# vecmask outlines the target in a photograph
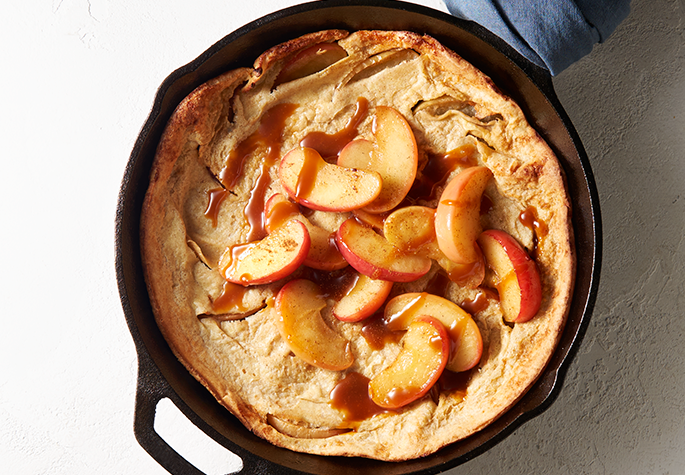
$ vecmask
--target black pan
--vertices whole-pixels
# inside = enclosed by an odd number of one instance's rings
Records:
[[[199,428],[219,443],[242,458],[244,468],[238,473],[269,474],[313,473],[326,475],[363,473],[386,474],[435,474],[456,466],[486,451],[512,433],[519,426],[547,409],[559,393],[566,370],[585,333],[595,301],[600,270],[601,228],[599,203],[591,168],[579,137],[556,97],[549,73],[526,60],[500,39],[477,25],[422,6],[394,1],[326,0],[292,7],[263,17],[226,36],[193,61],[173,72],[159,87],[152,110],[137,139],[127,166],[120,193],[116,219],[116,270],[122,305],[139,356],[139,371],[135,410],[134,432],[139,442],[161,465],[173,474],[197,474],[201,473],[163,441],[153,429],[156,403],[167,397]],[[479,433],[447,447],[428,457],[399,463],[383,462],[359,458],[325,457],[297,453],[276,447],[252,434],[199,384],[172,354],[155,323],[143,277],[139,238],[139,219],[155,150],[165,125],[177,104],[197,86],[229,69],[251,65],[256,57],[271,46],[306,33],[329,28],[410,30],[431,35],[488,74],[503,91],[517,101],[532,124],[556,152],[565,171],[573,205],[573,221],[578,259],[577,279],[568,321],[560,343],[549,365],[532,388],[512,409]]]

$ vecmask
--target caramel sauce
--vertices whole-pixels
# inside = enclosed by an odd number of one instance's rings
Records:
[[[413,201],[424,200],[432,200],[437,198],[436,193],[438,188],[444,185],[450,173],[460,166],[465,167],[477,166],[477,149],[474,143],[468,143],[442,154],[437,154],[429,153],[426,164],[418,175],[409,193]]]
[[[441,272],[437,272],[430,280],[425,288],[425,292],[431,294],[439,296],[447,299],[447,291],[449,286],[452,281],[447,275]]]
[[[537,258],[545,238],[548,233],[548,227],[546,223],[538,218],[536,207],[530,206],[519,215],[519,219],[522,224],[530,229],[534,233],[533,244],[533,248],[531,252],[533,259]]]
[[[299,199],[309,197],[315,185],[317,176],[320,170],[325,166],[326,162],[322,160],[318,153],[311,149],[304,149],[304,161],[301,169],[299,173],[295,193],[295,197]]]
[[[243,256],[247,254],[257,245],[254,242],[239,244],[231,247],[230,251],[231,253],[231,262],[227,265],[223,271],[224,277],[234,273],[234,270]],[[239,276],[240,281],[245,283],[247,286],[251,277],[249,274],[244,274]]]
[[[301,277],[317,283],[320,288],[320,295],[324,298],[338,300],[347,294],[355,285],[360,275],[350,266],[341,269],[330,271],[324,271],[306,267],[303,268]]]
[[[240,143],[230,153],[226,161],[229,164],[220,171],[219,178],[222,188],[209,191],[209,204],[204,214],[216,225],[219,206],[230,190],[234,188],[244,173],[244,167],[249,157],[256,153],[264,153],[265,156],[260,165],[260,174],[253,187],[250,198],[244,212],[245,217],[250,227],[248,241],[260,240],[266,233],[264,229],[263,214],[265,193],[269,183],[269,171],[277,162],[283,139],[283,133],[286,121],[297,108],[296,104],[283,103],[275,106],[265,113],[257,130]]]
[[[379,350],[389,343],[399,343],[404,334],[404,331],[396,331],[392,330],[388,327],[387,323],[383,317],[383,313],[381,312],[373,316],[372,316],[365,320],[361,332],[370,348],[374,350]]]
[[[488,295],[483,289],[478,289],[476,296],[472,299],[468,299],[464,301],[459,306],[468,313],[473,315],[482,311],[486,309],[489,304],[489,300]]]
[[[355,112],[343,129],[333,134],[329,134],[318,131],[312,132],[306,135],[300,142],[301,146],[315,149],[323,158],[327,158],[337,156],[342,149],[351,141],[356,137],[358,133],[357,129],[360,124],[368,112],[368,99],[361,97],[357,99]]]
[[[474,142],[463,145],[446,153],[443,160],[451,164],[451,168],[454,169],[457,165],[461,165],[467,167],[477,166],[477,148]]]
[[[223,201],[227,195],[227,191],[223,188],[219,188],[208,191],[208,205],[204,213],[204,215],[212,221],[212,226],[216,227],[218,223],[218,214],[220,206]]]
[[[370,379],[358,373],[354,372],[350,372],[341,380],[336,385],[330,393],[330,406],[343,412],[345,421],[349,423],[360,422],[370,418],[378,414],[390,412],[389,410],[379,406],[371,399],[368,389]]]
[[[473,370],[457,373],[445,369],[441,375],[436,385],[441,392],[450,393],[453,397],[455,396],[463,399],[467,393],[467,388],[473,374]]]
[[[212,303],[213,311],[218,314],[232,312],[240,313],[248,310],[248,308],[243,305],[243,297],[246,291],[245,287],[225,281],[223,285],[222,292]]]
[[[474,278],[484,272],[483,268],[485,265],[484,261],[479,259],[473,263],[467,264],[453,264],[447,273],[449,278],[451,281],[461,285],[465,285]]]
[[[444,269],[434,275],[428,283],[425,292],[449,299],[447,295],[448,287],[451,282],[464,286],[469,284],[476,276],[481,275],[484,271],[484,262],[480,260],[470,264],[461,264],[451,263],[451,267],[447,270]]]
[[[300,210],[298,205],[288,200],[285,199],[280,201],[273,206],[265,216],[265,228],[268,230],[274,230],[284,224],[288,221],[300,215]]]

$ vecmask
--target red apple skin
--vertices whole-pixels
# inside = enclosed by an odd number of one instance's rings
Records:
[[[221,258],[219,266],[224,277],[227,281],[245,286],[271,283],[286,277],[296,270],[305,260],[310,247],[310,239],[308,231],[304,224],[292,219],[292,224],[288,223],[278,230],[259,241],[228,249]],[[263,254],[261,260],[251,261],[249,256],[258,256],[262,249],[272,248],[279,249],[280,242],[285,240],[296,243],[296,248],[290,252],[290,259],[286,262],[274,263],[271,259],[272,252]],[[245,251],[240,254],[239,262],[234,263],[235,258],[230,259],[226,264],[225,259],[239,250]]]
[[[517,300],[513,302],[502,302],[503,311],[507,308],[519,309],[512,314],[508,314],[505,310],[505,320],[516,323],[522,323],[530,320],[536,315],[540,308],[542,300],[542,287],[539,272],[535,262],[517,240],[507,233],[501,230],[490,229],[483,232],[478,239],[484,251],[487,264],[494,270],[501,284],[506,279],[511,279],[501,264],[496,261],[488,250],[491,246],[500,246],[509,260],[509,264],[513,270],[514,278],[510,281],[518,286],[519,292],[500,292],[500,299],[504,299],[513,294]]]
[[[492,172],[486,167],[478,166],[465,169],[448,182],[440,198],[435,215],[435,229],[438,246],[449,259],[458,264],[470,264],[478,260],[479,252],[476,240],[482,231],[480,220],[480,206],[482,195],[489,180],[492,176]]]
[[[413,344],[427,344],[433,346],[428,352],[432,361],[424,361],[420,356],[426,356],[426,348],[410,347],[405,335],[404,345],[397,358],[391,365],[372,379],[369,385],[369,394],[374,402],[379,406],[390,409],[396,409],[407,405],[424,396],[438,380],[445,368],[449,358],[450,348],[450,339],[444,326],[439,320],[430,316],[424,315],[415,318],[408,330],[408,334],[413,331],[412,327],[427,325],[433,334],[429,341],[415,342]],[[435,360],[436,355],[440,360]],[[418,381],[419,385],[415,385]]]
[[[336,236],[336,240],[339,250],[348,263],[359,272],[374,279],[395,282],[410,282],[416,280],[427,273],[431,267],[431,260],[424,257],[403,253],[392,245],[383,237],[377,234],[370,228],[360,223],[353,218],[349,218],[341,224]]]

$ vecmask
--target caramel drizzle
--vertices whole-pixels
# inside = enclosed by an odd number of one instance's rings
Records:
[[[382,311],[377,314],[372,316],[365,320],[361,330],[362,335],[371,349],[374,350],[379,350],[389,343],[399,343],[404,333],[403,331],[395,331],[390,329],[386,321],[383,317],[383,313]]]
[[[428,160],[420,173],[418,173],[414,184],[409,193],[412,201],[437,199],[436,191],[440,186],[444,185],[450,173],[458,167],[471,167],[477,165],[477,148],[474,143],[466,143],[454,149],[442,154],[429,153],[427,156]]]
[[[329,404],[333,409],[340,410],[343,414],[345,423],[354,428],[360,422],[370,418],[378,414],[386,413],[391,411],[378,405],[371,399],[368,389],[370,379],[358,373],[354,372],[350,372],[343,379],[338,382],[329,395],[330,400]]]
[[[227,319],[242,318],[251,309],[244,305],[243,298],[248,288],[226,281],[223,285],[221,294],[212,302],[212,308],[215,315],[222,319]],[[221,315],[228,315],[228,317],[221,318]]]
[[[312,268],[307,267],[303,268],[300,278],[304,278],[315,282],[319,285],[322,297],[328,299],[339,300],[348,293],[350,292],[357,282],[359,275],[350,265],[341,269],[330,271],[317,270]]]
[[[533,232],[533,248],[531,252],[531,257],[536,260],[539,255],[540,250],[543,245],[544,240],[548,233],[548,227],[546,223],[539,219],[536,207],[530,206],[518,215],[521,223]]]
[[[456,373],[449,370],[445,369],[441,375],[438,381],[432,388],[439,392],[449,393],[454,398],[462,400],[466,397],[468,385],[474,373],[474,369],[463,372]]]
[[[207,208],[204,215],[212,220],[213,226],[216,227],[219,208],[222,202],[243,176],[246,163],[253,154],[260,152],[266,154],[260,164],[260,173],[252,189],[250,198],[244,210],[245,217],[250,227],[248,235],[248,242],[260,239],[266,235],[263,214],[265,193],[270,181],[269,171],[278,161],[286,122],[298,106],[295,104],[283,103],[275,106],[265,113],[257,130],[240,143],[230,153],[226,161],[228,165],[223,168],[219,174],[219,178],[222,188],[210,190]]]
[[[473,299],[468,299],[460,303],[460,307],[469,314],[473,315],[480,312],[484,310],[488,307],[489,303],[489,298],[487,293],[483,290],[479,289]]]
[[[326,162],[320,158],[319,154],[310,148],[304,149],[304,161],[298,177],[295,194],[295,198],[300,199],[305,199],[309,197],[314,187],[318,173],[324,167]]]
[[[356,103],[355,113],[349,120],[344,128],[333,134],[329,134],[319,131],[310,132],[300,141],[300,146],[315,149],[324,159],[337,156],[344,147],[358,135],[358,128],[368,111],[368,100],[363,97],[359,97]]]

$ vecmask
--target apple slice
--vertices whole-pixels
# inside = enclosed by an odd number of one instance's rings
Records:
[[[381,190],[382,183],[380,175],[376,172],[349,168],[327,163],[316,150],[304,147],[299,147],[290,151],[282,158],[279,169],[279,177],[283,187],[291,198],[311,209],[327,211],[349,211],[366,206],[378,196]]]
[[[337,164],[340,166],[351,168],[358,168],[364,170],[371,170],[374,163],[374,152],[375,146],[374,142],[363,138],[359,138],[349,142],[342,149],[338,155]]]
[[[350,218],[343,222],[338,231],[336,237],[338,248],[347,262],[359,272],[374,279],[395,282],[408,282],[416,280],[427,273],[431,267],[431,260],[425,257],[404,253],[395,247],[371,228],[360,223],[355,218]]]
[[[301,212],[297,204],[290,201],[282,194],[276,193],[269,198],[265,205],[265,230],[270,233],[292,219],[297,219],[305,225],[310,236],[311,244],[304,264],[309,267],[320,270],[336,270],[346,267],[349,263],[342,257],[335,244],[335,234],[311,223]]]
[[[481,198],[492,173],[486,166],[469,167],[449,181],[440,198],[435,215],[435,228],[438,245],[445,255],[451,260],[459,264],[468,264],[478,261],[480,253],[476,241],[482,230],[480,219]]]
[[[374,213],[381,213],[395,208],[406,196],[414,182],[416,176],[418,160],[418,149],[412,129],[404,117],[399,112],[392,108],[384,106],[376,106],[373,128],[374,142],[363,139],[358,139],[351,142],[340,152],[337,163],[341,166],[378,172],[382,178],[382,188],[378,197],[370,204],[365,206],[365,210]]]
[[[310,364],[323,369],[341,371],[352,365],[354,358],[350,349],[349,341],[329,327],[321,317],[321,310],[326,307],[326,301],[318,285],[306,279],[296,279],[283,286],[276,297],[275,308],[278,315],[277,325],[280,333],[293,353],[298,357]]]
[[[347,52],[340,46],[336,43],[321,43],[304,49],[298,53],[289,61],[285,65],[278,75],[274,85],[277,85],[297,79],[308,76],[323,70],[332,64],[347,56]]]
[[[449,355],[450,340],[444,327],[437,319],[429,316],[418,316],[409,326],[407,332],[402,340],[403,346],[395,361],[370,381],[369,386],[369,393],[373,401],[379,406],[392,409],[402,407],[424,396],[439,378],[445,368]]]
[[[476,262],[469,264],[459,264],[452,261],[441,251],[437,243],[435,228],[435,210],[424,206],[406,206],[393,211],[385,220],[383,224],[383,234],[390,243],[404,252],[413,252],[418,255],[433,259],[445,270],[449,278],[460,285],[471,288],[476,288],[482,283],[485,273],[485,265],[481,254]]]
[[[407,252],[418,252],[427,257],[434,258],[439,252],[435,245],[430,245],[436,243],[435,227],[434,225],[435,213],[434,209],[422,206],[406,206],[393,211],[385,220],[383,224],[383,233],[386,238],[391,244],[400,249]]]
[[[541,281],[537,267],[524,248],[510,235],[504,231],[491,229],[483,232],[477,240],[484,254],[487,266],[493,270],[496,279],[495,286],[499,293],[501,306],[505,321],[519,323],[528,321],[536,315],[541,305],[542,297]]]
[[[296,220],[291,220],[261,240],[250,243],[233,246],[227,249],[221,257],[218,266],[219,270],[227,281],[245,286],[270,283],[288,276],[304,262],[310,247],[310,236],[304,224]]]
[[[381,280],[376,280],[360,273],[357,279],[350,291],[337,302],[332,309],[333,313],[339,320],[347,322],[358,322],[372,315],[382,306],[393,287],[393,282]]]
[[[474,367],[480,360],[483,349],[483,342],[478,326],[469,314],[451,301],[439,296],[422,292],[424,293],[407,293],[399,295],[388,302],[385,308],[384,319],[389,330],[394,331],[406,330],[415,318],[422,315],[429,315],[440,321],[446,329],[452,343],[447,369],[456,372],[465,371]]]

